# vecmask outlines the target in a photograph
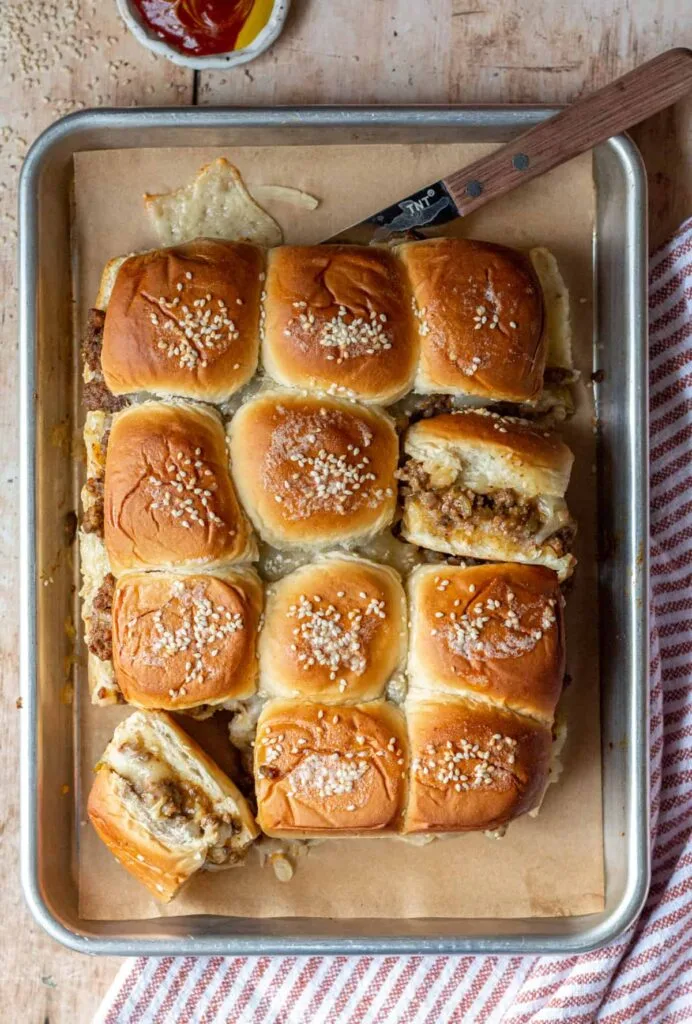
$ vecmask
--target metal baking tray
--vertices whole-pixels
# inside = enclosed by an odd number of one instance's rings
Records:
[[[74,469],[70,446],[56,425],[72,421],[77,376],[72,327],[70,219],[74,152],[94,149],[242,145],[504,142],[556,112],[545,107],[362,108],[104,110],[83,112],[61,119],[40,136],[26,159],[20,183],[21,521],[22,692],[21,737],[21,867],[24,892],[35,919],[57,940],[81,952],[113,955],[319,953],[581,953],[615,939],[636,917],[646,895],[649,877],[648,808],[648,581],[646,209],[645,177],[638,152],[627,136],[613,138],[593,151],[596,194],[594,368],[604,369],[604,382],[598,387],[600,528],[605,552],[599,565],[602,705],[603,808],[607,904],[600,914],[576,917],[517,919],[424,919],[406,920],[252,919],[208,916],[98,923],[79,918],[75,871],[77,824],[70,796],[57,799],[51,780],[75,777],[77,706],[64,691],[64,658],[70,651],[64,625],[72,611],[74,574],[63,533],[74,528]]]

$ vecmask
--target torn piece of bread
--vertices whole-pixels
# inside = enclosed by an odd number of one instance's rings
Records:
[[[185,242],[198,237],[207,237],[249,241],[266,246],[280,245],[283,240],[282,230],[275,220],[259,206],[247,190],[240,172],[226,158],[220,157],[201,168],[196,177],[191,183],[169,193],[144,195],[145,208],[163,245],[170,245]]]
[[[297,206],[309,210],[317,209],[319,205],[319,199],[311,194],[295,187],[281,185],[251,185],[252,193],[256,199],[280,202]]]
[[[120,863],[160,901],[169,902],[189,878],[200,869],[226,868],[239,864],[259,832],[248,804],[229,776],[165,713],[138,711],[120,723],[96,767],[96,776],[88,800],[88,815],[98,835]]]

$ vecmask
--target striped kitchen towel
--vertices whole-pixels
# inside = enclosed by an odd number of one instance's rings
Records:
[[[123,966],[97,1015],[98,1024],[431,1024],[538,1024],[543,1021],[576,1024],[676,1024],[692,1018],[692,223],[691,218],[667,245],[653,253],[650,266],[651,540],[651,717],[653,878],[649,897],[638,924],[614,944],[585,956],[564,958],[484,956],[233,957],[138,959]]]

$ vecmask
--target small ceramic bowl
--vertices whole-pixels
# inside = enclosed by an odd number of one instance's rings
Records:
[[[152,30],[141,18],[132,0],[117,0],[119,12],[127,27],[141,44],[156,54],[164,57],[177,65],[197,70],[224,69],[244,64],[256,58],[274,43],[282,31],[290,5],[290,0],[274,0],[273,8],[267,23],[251,43],[245,47],[225,53],[202,56],[184,54],[174,48],[155,34]]]

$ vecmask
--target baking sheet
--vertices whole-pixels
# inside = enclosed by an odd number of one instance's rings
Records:
[[[200,873],[174,902],[162,908],[118,866],[87,824],[84,807],[95,763],[127,708],[93,708],[88,702],[85,667],[79,674],[80,758],[78,872],[81,917],[119,920],[187,914],[325,917],[540,917],[590,913],[603,909],[603,880],[597,626],[595,451],[590,393],[580,385],[577,412],[563,433],[577,456],[568,499],[580,529],[575,553],[581,563],[567,603],[568,672],[572,679],[560,707],[570,730],[563,754],[564,771],[557,785],[550,787],[539,817],[515,821],[502,841],[469,834],[416,847],[395,839],[333,840],[312,848],[289,884],[281,883],[251,855],[243,868],[212,874]],[[103,264],[112,256],[157,245],[141,205],[142,192],[160,192],[187,183],[202,163],[222,154],[238,166],[248,184],[290,184],[317,195],[322,202],[315,212],[273,202],[266,207],[281,222],[287,242],[308,243],[319,240],[494,148],[482,145],[386,146],[347,146],[113,151],[77,154],[75,161],[75,232],[77,325],[80,330],[96,291]],[[593,189],[590,157],[585,155],[464,219],[459,233],[518,246],[546,245],[555,253],[571,294],[575,364],[587,378],[591,366]]]

